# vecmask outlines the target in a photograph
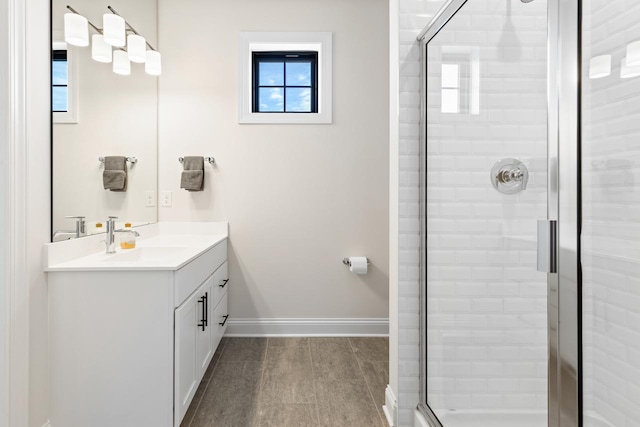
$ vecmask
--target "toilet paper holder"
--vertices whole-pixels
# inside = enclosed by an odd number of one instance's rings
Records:
[[[352,266],[351,265],[350,261],[348,257],[344,258],[343,258],[342,262],[344,262],[342,263],[348,266]],[[367,264],[368,266],[371,265],[371,262],[367,256]]]

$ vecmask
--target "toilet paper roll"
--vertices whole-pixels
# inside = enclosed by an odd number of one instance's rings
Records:
[[[349,257],[350,267],[350,271],[355,274],[362,275],[366,274],[368,268],[367,261],[367,257]]]

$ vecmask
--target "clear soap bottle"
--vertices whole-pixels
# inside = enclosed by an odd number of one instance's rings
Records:
[[[131,249],[135,248],[136,244],[136,238],[135,234],[131,228],[131,223],[125,223],[124,229],[127,231],[121,234],[120,247],[123,249]]]

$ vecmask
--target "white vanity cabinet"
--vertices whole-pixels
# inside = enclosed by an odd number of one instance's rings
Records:
[[[226,261],[193,293],[175,311],[175,425],[179,426],[191,402],[226,328],[226,321],[228,317],[227,300],[228,278]]]
[[[227,266],[227,239],[224,235],[218,241],[198,250],[170,248],[171,255],[180,254],[187,260],[163,266],[156,259],[153,266],[126,261],[120,266],[105,268],[98,261],[62,264],[48,268],[50,332],[50,421],[52,427],[134,427],[179,426],[220,341],[226,328],[228,291],[230,285]],[[140,248],[139,257],[162,252],[162,248]],[[117,263],[117,254],[113,258],[103,257],[112,264]],[[137,257],[125,254],[132,259]]]

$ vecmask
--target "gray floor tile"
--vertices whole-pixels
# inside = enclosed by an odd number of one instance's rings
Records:
[[[283,346],[287,347],[304,346],[308,346],[310,338],[306,337],[273,337],[268,339],[268,346]]]
[[[364,379],[360,380],[348,380],[316,381],[317,399],[319,414],[320,425],[324,427],[367,427],[382,426],[382,421],[375,407]]]
[[[222,352],[220,357],[220,361],[227,362],[262,361],[263,362],[267,346],[267,338],[227,338]]]
[[[192,427],[223,427],[252,426],[257,424],[258,414],[257,405],[263,366],[263,362],[224,362],[220,361],[214,371],[208,387],[205,392],[191,424]]]
[[[205,390],[209,382],[203,379],[199,386],[185,415],[181,423],[181,427],[188,427],[194,418],[202,398]]]
[[[349,338],[353,347],[355,355],[359,360],[372,361],[389,361],[389,349],[388,338],[384,337],[365,337],[359,338]]]
[[[363,375],[359,367],[352,348],[347,338],[341,340],[336,340],[312,341],[311,350],[311,355],[313,363],[313,370],[314,378],[319,379],[363,379]]]
[[[386,387],[389,382],[389,362],[377,362],[361,361],[360,363],[366,382],[373,397],[376,408],[383,418],[382,407],[385,403],[385,391]]]
[[[308,347],[269,347],[267,351],[260,399],[262,404],[285,403],[315,403],[315,394],[311,366],[311,359]]]
[[[315,404],[277,404],[275,405],[267,405],[259,408],[259,427],[318,427],[317,409]]]

